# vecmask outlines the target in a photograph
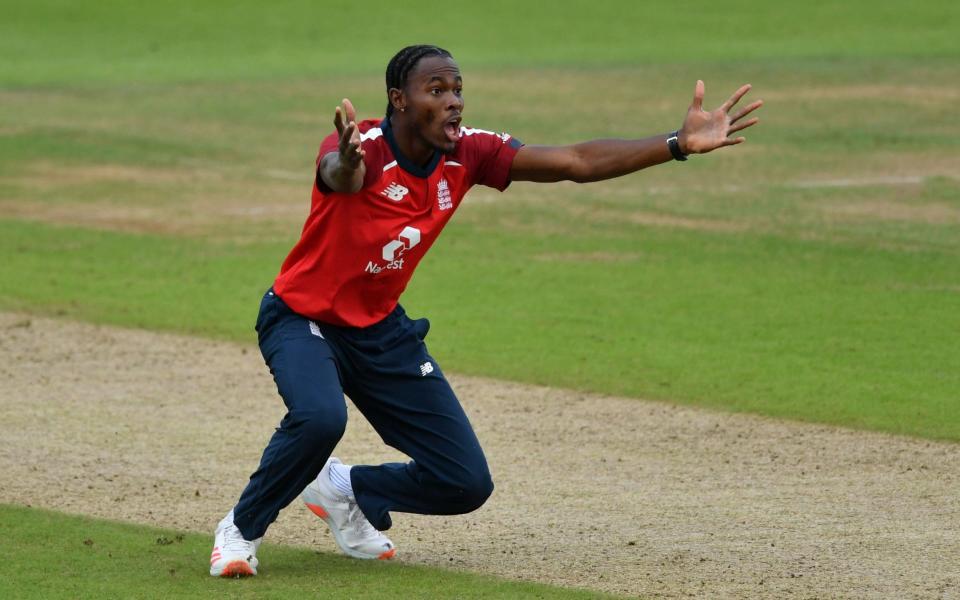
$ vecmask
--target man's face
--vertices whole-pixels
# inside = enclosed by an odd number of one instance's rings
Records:
[[[406,103],[405,108],[417,134],[430,146],[444,153],[451,153],[455,150],[460,137],[461,114],[464,107],[462,92],[462,80],[458,66],[450,57],[432,56],[420,60],[409,75],[404,91]]]

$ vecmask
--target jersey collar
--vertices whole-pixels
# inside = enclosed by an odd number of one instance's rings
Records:
[[[389,117],[385,117],[381,122],[379,126],[399,166],[403,169],[416,177],[427,178],[431,175],[436,168],[441,158],[441,153],[435,150],[433,156],[428,164],[424,167],[420,167],[408,159],[400,150],[395,140],[390,123]]]

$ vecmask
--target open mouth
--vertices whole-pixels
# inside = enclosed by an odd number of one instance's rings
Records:
[[[460,136],[460,124],[462,119],[459,115],[448,120],[444,125],[444,132],[448,140],[453,143],[459,142]]]

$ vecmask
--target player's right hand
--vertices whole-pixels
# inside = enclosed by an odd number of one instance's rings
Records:
[[[336,108],[334,122],[340,137],[339,144],[340,164],[351,169],[357,169],[362,163],[364,152],[361,147],[361,142],[359,130],[356,120],[356,112],[349,99],[344,98],[341,105]]]
[[[745,141],[743,136],[731,137],[734,133],[752,126],[760,120],[756,117],[742,120],[746,116],[762,106],[764,101],[758,100],[741,109],[734,115],[730,114],[732,109],[751,88],[749,84],[741,86],[731,97],[718,108],[712,111],[706,111],[702,109],[705,91],[705,86],[703,80],[698,80],[695,87],[694,97],[679,134],[680,149],[684,154],[697,153],[706,153],[721,147],[739,144]]]

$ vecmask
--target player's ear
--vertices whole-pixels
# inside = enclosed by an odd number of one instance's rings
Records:
[[[395,111],[403,112],[406,106],[406,101],[402,90],[395,88],[390,88],[388,92],[389,100]]]

